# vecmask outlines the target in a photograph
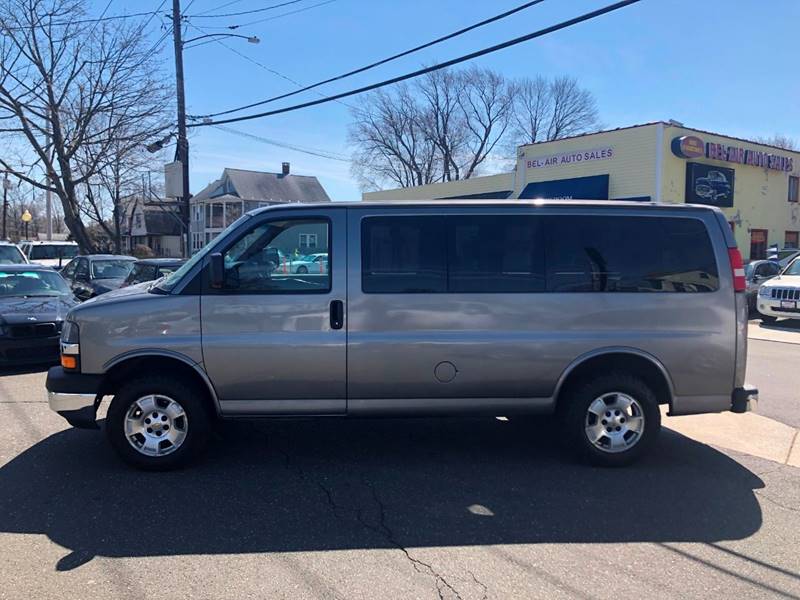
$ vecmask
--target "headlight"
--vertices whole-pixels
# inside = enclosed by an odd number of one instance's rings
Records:
[[[771,295],[771,287],[761,286],[759,289],[758,293],[759,297],[770,297]]]
[[[70,321],[65,321],[63,324],[61,336],[61,342],[67,344],[79,344],[79,328],[76,322]]]

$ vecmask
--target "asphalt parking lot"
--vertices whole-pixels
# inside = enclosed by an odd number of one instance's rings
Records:
[[[558,437],[548,419],[291,420],[229,423],[222,427],[203,461],[189,470],[159,474],[138,472],[122,466],[111,453],[101,432],[74,431],[48,410],[42,394],[42,372],[0,375],[0,598],[244,598],[518,598],[695,597],[800,598],[800,468],[707,444],[666,429],[653,454],[629,469],[601,470],[576,464],[558,448]],[[798,344],[751,339],[749,377],[762,389],[762,410],[767,417],[796,428]]]

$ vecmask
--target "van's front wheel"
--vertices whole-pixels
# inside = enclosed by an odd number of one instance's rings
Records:
[[[202,391],[190,381],[178,378],[154,376],[135,380],[123,385],[122,389],[115,395],[107,413],[106,430],[110,443],[124,461],[136,467],[151,470],[167,470],[179,467],[185,464],[200,452],[207,442],[209,430],[209,417],[202,401]]]
[[[594,379],[576,387],[564,400],[567,404],[563,411],[565,433],[571,448],[587,461],[600,466],[623,466],[631,463],[640,457],[654,442],[660,429],[660,414],[658,402],[654,393],[646,383],[637,377],[620,373],[612,373]]]

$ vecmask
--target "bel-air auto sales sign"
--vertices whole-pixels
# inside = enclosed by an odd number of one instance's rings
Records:
[[[531,169],[536,169],[560,166],[570,166],[583,163],[610,159],[614,157],[614,149],[611,145],[597,148],[567,152],[528,158],[526,161],[526,168]]]

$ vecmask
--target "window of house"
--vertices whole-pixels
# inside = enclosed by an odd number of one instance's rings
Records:
[[[242,213],[242,207],[243,203],[241,202],[229,202],[225,203],[225,222],[226,226],[229,225],[241,217]]]
[[[317,242],[318,238],[316,233],[299,233],[299,242],[300,248],[306,250],[313,249],[317,249]]]
[[[750,260],[766,259],[767,243],[767,238],[768,234],[767,230],[759,229],[751,229],[750,234]]]
[[[141,228],[142,226],[142,216],[140,213],[136,213],[134,217],[135,227],[137,228]]]
[[[784,248],[796,248],[800,247],[800,232],[796,231],[785,231],[785,237]]]
[[[788,202],[797,203],[800,199],[800,177],[794,176],[789,176],[788,197]]]

